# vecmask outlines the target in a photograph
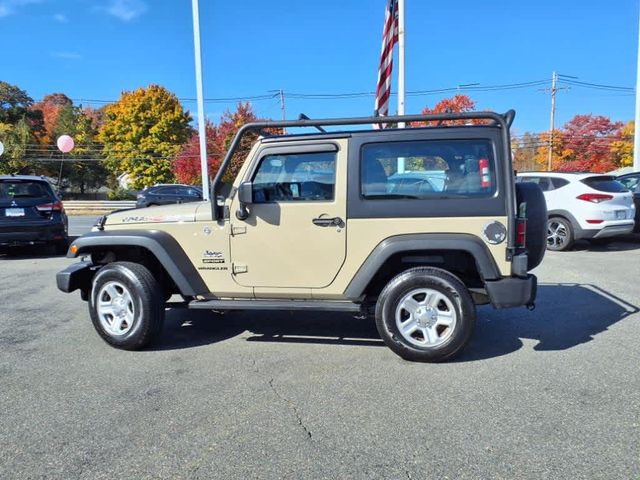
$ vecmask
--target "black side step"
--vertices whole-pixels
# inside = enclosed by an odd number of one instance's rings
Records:
[[[345,301],[302,300],[248,300],[194,300],[188,303],[188,308],[193,309],[236,310],[313,310],[329,311],[361,312],[361,305],[356,303]]]

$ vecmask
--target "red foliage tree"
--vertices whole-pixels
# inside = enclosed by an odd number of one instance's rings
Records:
[[[475,111],[476,102],[466,95],[458,94],[452,97],[442,99],[432,108],[427,106],[422,110],[422,114],[462,113]],[[442,123],[449,125],[461,125],[469,122],[462,120],[454,120],[444,122]],[[411,126],[420,126],[433,125],[439,122],[414,122]],[[480,124],[486,122],[483,120],[475,119],[470,122],[474,124]]]
[[[176,178],[178,182],[188,184],[199,184],[201,180],[200,148],[199,139],[199,134],[195,131],[190,139],[185,143],[175,158],[173,170]],[[220,165],[221,158],[216,149],[217,128],[209,122],[207,122],[206,129],[207,161],[210,175],[214,176]]]
[[[219,125],[208,124],[206,129],[208,165],[210,178],[215,176],[226,153],[238,129],[245,124],[258,120],[249,102],[245,103],[239,102],[235,112],[226,111],[221,118]],[[174,173],[178,181],[183,183],[196,184],[201,182],[199,138],[198,133],[194,133],[192,137],[179,152],[174,163]],[[256,134],[249,134],[244,136],[240,146],[233,158],[227,176],[232,179],[237,173],[256,138]]]
[[[71,99],[62,93],[54,93],[45,96],[41,101],[34,103],[31,109],[35,111],[41,111],[42,113],[44,131],[39,139],[42,144],[51,144],[55,142],[54,131],[61,111],[64,107],[71,106],[73,103]]]
[[[562,150],[559,161],[554,165],[555,169],[565,171],[588,171],[602,173],[617,169],[616,158],[612,151],[612,143],[620,140],[623,126],[622,122],[612,122],[608,117],[589,115],[577,115],[571,120],[565,124],[562,130]]]

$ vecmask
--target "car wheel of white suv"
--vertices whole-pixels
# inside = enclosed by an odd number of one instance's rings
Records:
[[[551,217],[547,223],[547,249],[554,251],[563,251],[569,249],[572,245],[574,241],[574,233],[570,222],[563,218],[559,217]]]

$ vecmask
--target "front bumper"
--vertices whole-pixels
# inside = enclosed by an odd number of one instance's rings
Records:
[[[42,244],[65,239],[67,234],[64,223],[24,223],[26,224],[6,225],[0,224],[0,246],[13,246]]]
[[[88,291],[91,284],[92,279],[99,267],[96,266],[89,262],[79,262],[69,266],[64,270],[57,273],[56,280],[58,289],[66,293],[72,292],[78,289]]]
[[[537,276],[530,274],[524,278],[512,277],[506,277],[499,280],[491,281],[485,281],[485,289],[492,305],[496,308],[507,308],[523,306],[532,306],[535,301],[537,290]]]

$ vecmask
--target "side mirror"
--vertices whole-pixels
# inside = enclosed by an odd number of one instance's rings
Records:
[[[239,187],[238,192],[238,196],[240,203],[248,205],[253,203],[253,187],[252,182],[243,182]]]
[[[238,197],[240,204],[240,206],[236,213],[236,217],[240,220],[244,220],[249,217],[249,213],[246,207],[253,203],[253,189],[252,182],[242,182],[238,189]]]

